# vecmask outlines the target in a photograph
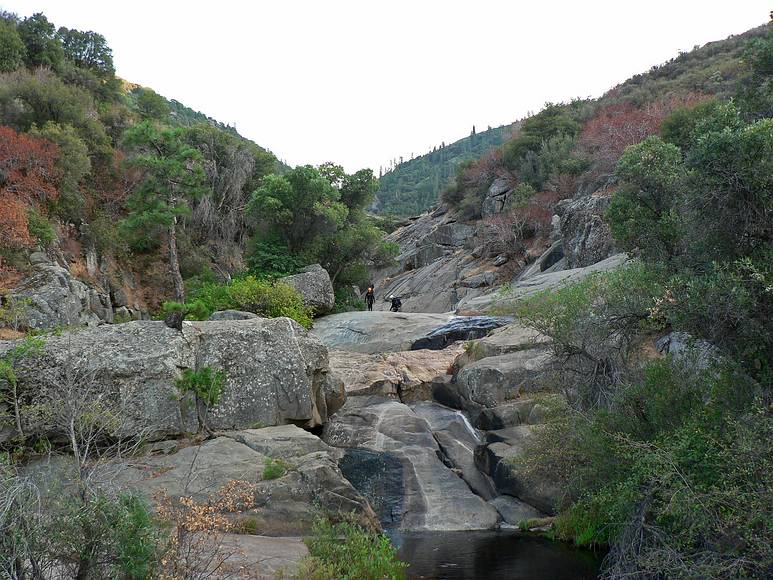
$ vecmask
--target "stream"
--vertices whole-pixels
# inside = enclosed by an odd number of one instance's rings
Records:
[[[387,532],[398,549],[399,558],[409,563],[408,579],[468,579],[472,580],[505,579],[530,580],[582,580],[596,578],[603,555],[586,550],[575,549],[568,545],[537,537],[525,536],[513,531],[445,532],[404,532],[393,531]]]

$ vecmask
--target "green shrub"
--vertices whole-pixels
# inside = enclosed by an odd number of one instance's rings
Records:
[[[266,458],[264,462],[264,468],[262,476],[262,480],[271,480],[280,478],[288,471],[289,465],[281,459]]]
[[[57,238],[56,234],[48,219],[33,209],[28,210],[28,229],[30,236],[37,240],[44,247],[51,245]]]
[[[184,369],[181,377],[174,382],[182,397],[191,392],[194,396],[199,430],[209,431],[207,420],[207,415],[210,408],[216,405],[219,401],[225,386],[226,376],[222,370],[215,371],[210,367],[206,366],[196,371],[191,369]]]
[[[300,578],[312,580],[335,580],[346,578],[351,580],[396,579],[405,578],[405,571],[407,564],[397,559],[397,550],[386,536],[371,532],[354,522],[352,517],[340,523],[332,523],[328,517],[320,516],[314,522],[311,537],[305,540],[311,554],[302,562],[299,573]]]
[[[199,312],[207,311],[211,312],[228,309],[246,310],[269,318],[280,317],[288,317],[294,319],[306,328],[310,328],[312,323],[311,313],[305,305],[298,291],[286,284],[258,279],[252,275],[234,280],[228,284],[205,282],[189,292],[190,304],[200,302]]]
[[[365,310],[366,306],[365,301],[359,295],[355,294],[353,289],[349,286],[335,289],[335,304],[333,313],[340,313],[352,311]]]

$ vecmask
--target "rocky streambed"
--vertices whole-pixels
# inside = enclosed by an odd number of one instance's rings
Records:
[[[140,492],[155,502],[185,498],[200,505],[212,505],[223,489],[232,497],[224,512],[231,526],[220,542],[229,550],[227,563],[235,569],[257,567],[264,578],[283,570],[290,575],[307,551],[300,538],[309,533],[317,510],[353,515],[364,525],[388,530],[418,575],[437,565],[432,577],[481,578],[505,569],[524,577],[544,577],[544,566],[531,576],[508,554],[509,568],[480,568],[482,553],[496,559],[503,544],[522,554],[529,552],[522,537],[510,533],[525,521],[550,515],[562,492],[549,482],[531,479],[518,462],[526,440],[540,427],[545,414],[544,397],[553,395],[536,392],[539,374],[549,371],[553,360],[543,338],[505,318],[380,312],[353,312],[320,318],[311,334],[287,319],[224,320],[184,324],[182,333],[152,321],[95,327],[47,339],[41,351],[19,368],[20,387],[38,395],[29,403],[42,407],[59,398],[94,393],[112,402],[124,418],[115,435],[141,433],[148,442],[141,452],[110,463],[112,485]],[[210,366],[226,371],[221,401],[208,410],[210,435],[196,437],[196,402],[176,387],[181,372]],[[45,493],[57,493],[69,476],[67,457],[53,456],[27,465]],[[24,425],[26,432],[44,437],[52,426],[31,416]],[[572,565],[572,552],[563,552],[553,578]],[[578,555],[577,577],[587,577],[588,562]],[[421,556],[430,547],[445,563]],[[14,344],[0,343],[0,354]],[[550,553],[544,545],[536,553]]]

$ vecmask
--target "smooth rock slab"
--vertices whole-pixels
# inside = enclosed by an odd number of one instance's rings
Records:
[[[427,421],[419,416],[406,405],[396,402],[388,402],[363,406],[349,402],[323,429],[323,440],[336,447],[361,449],[388,454],[401,464],[402,486],[400,512],[393,515],[394,524],[403,530],[445,531],[458,530],[491,529],[496,526],[499,518],[498,512],[470,490],[467,484],[441,461],[442,453]],[[347,469],[358,469],[351,465]]]
[[[316,321],[312,331],[328,348],[355,352],[370,353],[408,351],[414,342],[450,320],[451,315],[441,314],[396,313],[385,311],[356,311],[326,316]]]

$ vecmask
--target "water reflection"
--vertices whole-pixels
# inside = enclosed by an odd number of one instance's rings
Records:
[[[513,532],[484,532],[461,532],[389,533],[399,550],[399,557],[410,564],[408,571],[409,578],[486,580],[490,579],[549,580],[582,580],[596,578],[602,556],[592,552],[574,549],[566,545],[540,538],[526,537]]]

